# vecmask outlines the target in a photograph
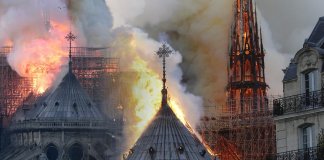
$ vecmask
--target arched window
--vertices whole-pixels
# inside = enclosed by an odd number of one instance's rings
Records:
[[[81,145],[77,143],[73,144],[69,149],[68,152],[70,160],[81,160],[83,156],[83,149]]]
[[[256,74],[256,75],[259,79],[260,75],[260,66],[257,61],[255,64]]]
[[[249,88],[245,90],[244,94],[244,98],[242,102],[243,102],[244,108],[242,108],[242,113],[249,113],[251,111],[253,104],[253,89],[251,88]]]
[[[244,65],[245,77],[245,81],[251,81],[252,80],[251,73],[251,64],[249,60],[246,60]]]
[[[45,150],[46,155],[48,160],[56,160],[58,159],[58,155],[59,153],[57,147],[53,144],[52,143],[48,145],[47,146]]]
[[[241,81],[241,65],[240,61],[237,61],[235,68],[235,81]]]

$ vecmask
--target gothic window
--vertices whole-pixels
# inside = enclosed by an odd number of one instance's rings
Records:
[[[258,62],[256,62],[255,67],[255,72],[257,73],[255,73],[258,81],[261,81],[261,77],[260,72],[261,74],[260,68],[260,64],[259,66]]]
[[[235,68],[235,81],[241,81],[241,65],[240,61],[237,61]]]
[[[246,60],[244,65],[245,73],[245,81],[251,81],[252,80],[251,73],[251,64],[249,60]]]
[[[249,113],[251,111],[253,103],[253,97],[252,99],[253,95],[253,91],[252,88],[248,88],[248,90],[247,88],[244,94],[244,98],[243,101],[244,107],[242,113]]]

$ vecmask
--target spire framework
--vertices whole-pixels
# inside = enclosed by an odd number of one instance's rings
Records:
[[[169,57],[172,53],[173,55],[173,51],[164,43],[159,49],[156,53],[161,59],[162,57],[163,69],[163,77],[162,79],[163,83],[162,96],[163,97],[162,100],[162,104],[166,103],[167,101],[167,97],[166,80],[166,57]]]
[[[69,32],[65,37],[65,38],[69,43],[69,71],[72,71],[72,41],[74,41],[77,37],[71,32]]]

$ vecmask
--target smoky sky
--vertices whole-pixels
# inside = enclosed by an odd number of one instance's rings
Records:
[[[309,37],[310,34],[317,22],[320,17],[324,16],[324,10],[323,8],[324,4],[324,0],[257,0],[257,5],[263,16],[267,22],[272,33],[272,37],[276,47],[279,52],[293,56],[298,50],[302,48],[303,43],[305,39]]]

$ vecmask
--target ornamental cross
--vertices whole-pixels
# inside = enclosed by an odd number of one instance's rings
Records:
[[[161,58],[163,58],[163,80],[162,78],[163,84],[163,90],[166,90],[166,84],[165,86],[166,80],[166,57],[169,57],[172,53],[173,55],[173,51],[164,43],[162,46],[162,48],[161,46],[157,52],[156,51],[157,55]]]
[[[71,72],[72,68],[72,41],[74,41],[77,37],[71,32],[69,32],[65,37],[66,40],[69,41],[69,69]]]

